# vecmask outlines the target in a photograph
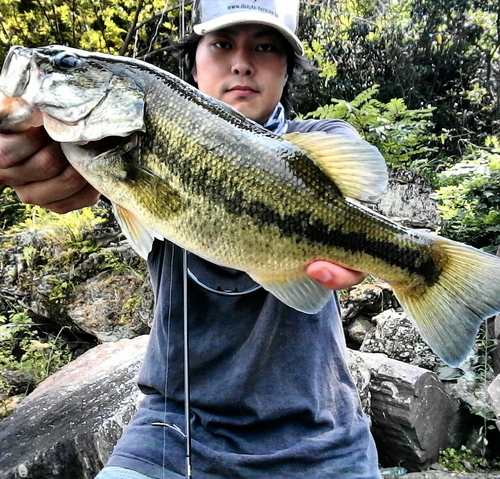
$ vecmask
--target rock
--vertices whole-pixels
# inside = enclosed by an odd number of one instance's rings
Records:
[[[498,375],[489,386],[487,390],[490,404],[495,415],[497,419],[496,423],[499,430],[500,430],[500,375]]]
[[[371,395],[370,388],[371,372],[362,356],[353,351],[348,348],[348,365],[350,372],[354,379],[360,398],[363,411],[370,418],[371,416]]]
[[[35,388],[36,384],[35,378],[31,374],[22,371],[4,370],[0,370],[1,377],[0,382],[0,396],[11,396],[30,393]]]
[[[490,381],[484,380],[478,380],[473,371],[468,371],[466,375],[458,379],[452,383],[446,383],[445,387],[450,394],[459,399],[472,411],[480,417],[493,420],[494,418],[492,410],[493,404],[491,400],[494,399],[490,392],[490,386],[494,396],[498,386],[490,384]]]
[[[5,479],[18,479],[22,477],[45,479],[65,478],[92,479],[104,465],[123,429],[136,409],[139,393],[135,378],[147,344],[148,336],[143,336],[130,340],[126,339],[115,343],[108,343],[95,347],[64,367],[39,385],[37,389],[23,400],[14,412],[0,423],[0,441],[2,453],[0,457],[0,478]]]
[[[340,298],[340,302],[342,317],[344,322],[360,314],[360,313],[372,316],[382,312],[386,309],[396,306],[397,302],[394,297],[392,290],[387,283],[376,279],[375,281],[365,282],[354,286],[343,292]]]
[[[348,327],[348,331],[350,338],[359,344],[362,344],[367,334],[372,333],[375,329],[374,325],[372,325],[369,321],[365,319],[361,316],[356,316]]]
[[[442,363],[423,340],[418,332],[404,312],[397,312],[393,309],[389,309],[376,316],[371,319],[376,323],[376,327],[374,331],[366,335],[360,350],[364,352],[378,353],[382,353],[390,358],[428,369],[434,369],[437,365]]]
[[[403,479],[500,479],[500,472],[482,473],[467,473],[453,472],[431,471],[427,471],[425,472],[419,472],[407,474],[403,476],[402,475]]]
[[[493,318],[490,322],[490,326],[489,330],[491,333],[490,337],[497,342],[495,347],[491,350],[491,357],[493,369],[496,374],[500,374],[500,314]]]
[[[425,369],[388,358],[384,355],[355,352],[361,356],[372,372],[370,382],[372,431],[376,442],[381,464],[385,467],[390,467],[396,464],[410,471],[417,471],[425,469],[437,460],[441,449],[460,446],[466,438],[468,431],[468,412],[464,410],[459,401],[448,394],[436,374]]]
[[[153,295],[145,264],[133,251],[129,246],[118,245],[97,253],[93,253],[75,266],[71,273],[58,273],[44,276],[34,281],[36,288],[30,299],[30,310],[41,317],[52,318],[62,325],[67,326],[73,331],[90,334],[102,342],[112,342],[127,338],[132,338],[149,333],[153,315]],[[58,297],[57,293],[62,285],[67,285]]]
[[[149,325],[152,320],[153,302],[152,294],[147,294],[150,290],[149,281],[132,273],[116,275],[110,272],[98,275],[75,287],[74,298],[67,306],[66,313],[80,329],[95,336],[102,342],[112,342],[127,338],[131,338],[149,333]]]
[[[434,197],[434,192],[428,180],[427,180],[413,171],[401,168],[389,168],[389,182],[387,190],[382,196],[380,202],[376,205],[375,209],[382,214],[406,226],[413,228],[424,228],[434,231],[441,225],[442,221],[438,212],[436,199]]]

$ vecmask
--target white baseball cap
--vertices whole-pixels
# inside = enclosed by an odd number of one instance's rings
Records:
[[[302,44],[296,35],[299,10],[299,0],[231,0],[227,1],[215,0],[194,0],[192,15],[193,30],[197,35],[202,35],[234,25],[245,23],[256,23],[271,26],[280,32],[290,44],[295,52],[301,56],[304,52]]]

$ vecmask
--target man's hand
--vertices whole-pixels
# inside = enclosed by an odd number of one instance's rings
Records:
[[[308,266],[306,272],[309,277],[327,288],[334,290],[344,289],[359,283],[366,277],[365,273],[353,270],[347,269],[341,266],[325,261],[315,261]]]
[[[58,143],[53,142],[42,128],[32,128],[20,133],[0,134],[0,184],[12,186],[22,202],[45,207],[58,213],[65,213],[72,210],[95,204],[99,197],[99,193],[83,178],[74,169],[67,161]]]

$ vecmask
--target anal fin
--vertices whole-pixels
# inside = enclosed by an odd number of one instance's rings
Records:
[[[288,274],[274,275],[255,274],[249,273],[252,278],[264,288],[285,304],[299,311],[309,314],[313,314],[321,310],[332,297],[333,293],[331,290],[327,289],[308,277],[303,273],[292,275]]]

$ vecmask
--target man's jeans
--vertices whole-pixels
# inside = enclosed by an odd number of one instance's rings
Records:
[[[156,479],[151,476],[147,476],[143,474],[127,469],[119,467],[109,466],[102,469],[95,479]],[[184,477],[169,471],[165,471],[165,479],[183,478]]]

